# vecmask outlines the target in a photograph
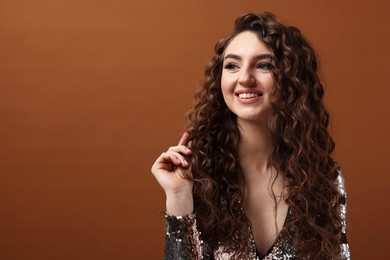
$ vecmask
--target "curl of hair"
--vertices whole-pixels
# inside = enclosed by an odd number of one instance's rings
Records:
[[[207,241],[210,254],[221,245],[238,259],[247,254],[248,220],[242,212],[241,203],[244,195],[243,176],[238,159],[237,148],[239,133],[236,122],[236,116],[229,110],[224,101],[221,90],[221,79],[224,51],[234,37],[244,31],[253,31],[272,51],[275,65],[272,71],[276,86],[274,92],[280,97],[273,104],[275,114],[268,120],[274,143],[269,160],[271,164],[286,180],[289,193],[286,201],[293,213],[281,231],[292,240],[299,258],[328,259],[337,258],[340,250],[341,218],[339,214],[340,196],[335,183],[338,173],[338,166],[331,156],[335,145],[328,131],[329,115],[323,103],[324,89],[317,74],[317,60],[315,52],[297,28],[280,23],[270,12],[259,14],[244,14],[236,20],[234,32],[219,41],[215,47],[215,54],[205,71],[205,80],[203,86],[195,93],[195,105],[189,112],[187,130],[192,141],[191,171],[194,184],[194,204],[203,238]]]

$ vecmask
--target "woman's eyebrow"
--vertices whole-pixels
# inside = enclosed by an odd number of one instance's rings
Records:
[[[254,57],[254,59],[265,59],[267,58],[272,59],[273,57],[273,55],[269,54],[259,54]],[[228,54],[223,58],[225,59],[230,58],[238,60],[242,60],[242,59],[239,55],[233,54]]]

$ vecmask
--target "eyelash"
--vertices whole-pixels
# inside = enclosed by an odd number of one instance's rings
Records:
[[[263,70],[268,70],[272,69],[273,65],[270,63],[261,63],[256,66],[256,67]]]
[[[238,68],[239,67],[235,64],[231,63],[227,64],[223,67],[226,69],[230,70]]]
[[[270,63],[264,63],[264,62],[259,64],[255,67],[262,70],[268,70],[272,69],[273,65]],[[239,66],[235,64],[231,63],[229,63],[224,66],[224,69],[231,70],[239,68]]]

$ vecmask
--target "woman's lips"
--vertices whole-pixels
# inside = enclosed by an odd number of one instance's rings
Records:
[[[244,90],[240,91],[237,91],[235,94],[239,102],[245,104],[254,103],[261,99],[262,95],[263,96],[262,92],[258,91],[251,90]]]

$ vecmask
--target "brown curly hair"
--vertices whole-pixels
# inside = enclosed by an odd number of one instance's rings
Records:
[[[234,37],[244,31],[251,31],[257,34],[260,40],[272,50],[274,66],[272,72],[276,86],[274,90],[280,97],[273,103],[274,113],[269,122],[274,144],[269,157],[270,164],[286,179],[289,192],[286,202],[293,214],[286,222],[281,232],[293,241],[298,258],[330,259],[337,258],[340,251],[341,220],[339,215],[340,195],[335,184],[338,173],[338,165],[331,156],[335,144],[327,130],[329,122],[329,115],[323,103],[324,89],[317,74],[317,60],[315,52],[297,28],[280,23],[271,12],[259,14],[245,14],[236,19],[234,32],[222,39],[215,45],[215,55],[206,68],[204,85],[196,93],[194,107],[189,111],[187,130],[192,141],[191,171],[194,184],[194,202],[202,237],[207,243],[210,256],[221,244],[238,259],[244,257],[247,253],[248,220],[243,213],[241,204],[244,194],[243,176],[238,158],[237,147],[239,140],[239,133],[236,122],[236,117],[226,105],[221,90],[221,77],[224,51]]]

